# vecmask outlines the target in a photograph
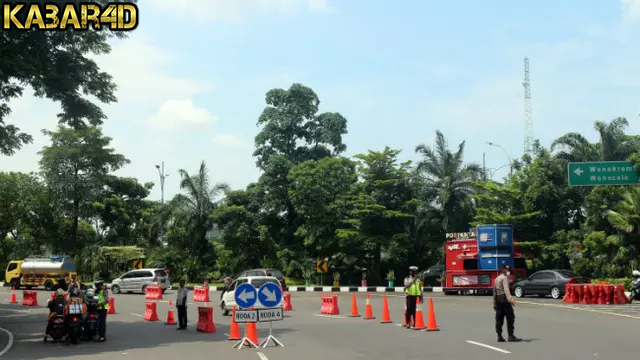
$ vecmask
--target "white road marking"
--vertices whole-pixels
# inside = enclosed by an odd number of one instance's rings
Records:
[[[229,337],[230,336],[229,333],[224,333],[225,336]]]
[[[0,328],[0,331],[3,331],[8,335],[9,339],[7,344],[3,350],[1,351],[0,352],[0,357],[7,353],[11,348],[13,344],[14,340],[14,338],[13,334],[9,331],[3,328]]]
[[[144,315],[142,315],[135,313],[130,313],[130,315],[133,315],[139,317],[144,318]]]
[[[257,352],[258,357],[262,360],[268,360],[268,358],[265,354],[261,352]]]
[[[473,341],[467,340],[466,342],[471,344],[483,347],[499,352],[507,354],[508,354],[512,353],[506,350],[495,347],[485,344]]]
[[[346,316],[332,315],[331,315],[313,314],[312,315],[317,317],[332,318],[340,319],[344,319],[348,318]]]

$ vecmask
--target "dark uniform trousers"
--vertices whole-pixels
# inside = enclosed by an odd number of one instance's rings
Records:
[[[407,295],[406,298],[406,308],[407,308],[405,317],[407,325],[411,324],[410,320],[413,316],[413,324],[415,324],[416,310],[418,296],[411,295]]]
[[[498,295],[496,299],[496,309],[495,320],[496,330],[497,334],[502,334],[502,332],[505,316],[507,321],[507,331],[509,336],[514,336],[514,328],[515,316],[514,312],[513,307],[507,300],[506,295]]]
[[[106,335],[107,310],[105,309],[99,309],[97,310],[98,322],[98,329],[99,337],[104,338]]]
[[[186,328],[187,324],[187,306],[185,305],[177,305],[176,308],[177,308],[178,316],[179,327],[184,328]]]

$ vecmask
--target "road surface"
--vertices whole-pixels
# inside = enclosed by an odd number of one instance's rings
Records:
[[[117,314],[108,316],[107,342],[101,343],[83,343],[76,345],[44,344],[42,340],[47,310],[44,306],[49,292],[39,291],[40,307],[34,308],[9,303],[10,291],[4,288],[0,291],[0,328],[10,331],[14,338],[13,346],[3,357],[9,359],[61,359],[80,360],[91,356],[92,360],[135,359],[173,360],[184,355],[194,359],[218,358],[245,360],[348,360],[358,359],[377,360],[400,359],[461,359],[494,360],[501,357],[514,359],[533,360],[548,358],[567,359],[620,359],[635,356],[636,330],[640,324],[640,305],[608,306],[569,305],[550,299],[526,298],[516,305],[516,334],[525,340],[520,343],[496,343],[491,298],[479,296],[447,296],[432,293],[440,332],[430,332],[410,330],[401,327],[404,299],[396,294],[388,294],[392,324],[381,324],[382,294],[371,294],[371,301],[376,320],[349,317],[352,294],[338,293],[341,316],[325,317],[319,315],[321,293],[292,293],[293,312],[288,312],[284,321],[274,323],[274,335],[284,344],[284,348],[249,349],[235,350],[228,338],[230,317],[223,317],[217,307],[214,311],[217,333],[209,334],[196,332],[197,305],[189,306],[189,327],[187,331],[176,331],[174,326],[165,325],[169,299],[175,299],[175,291],[168,291],[158,305],[159,322],[144,322],[145,300],[143,295],[115,295]],[[268,335],[268,324],[258,324],[260,340]],[[359,292],[358,301],[360,313],[365,311],[365,295]],[[0,351],[6,346],[8,334],[0,332]],[[211,292],[211,300],[219,300],[219,293]],[[426,301],[423,307],[426,322]]]

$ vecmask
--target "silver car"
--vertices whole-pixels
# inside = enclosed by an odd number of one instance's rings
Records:
[[[163,292],[171,286],[169,277],[168,276],[164,269],[137,269],[128,272],[113,280],[110,288],[113,293],[118,294],[124,292],[128,293],[139,292],[144,293],[147,286],[152,285],[157,285],[162,286]]]

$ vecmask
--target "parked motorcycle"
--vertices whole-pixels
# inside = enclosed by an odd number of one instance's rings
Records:
[[[73,344],[77,344],[83,332],[82,327],[82,320],[81,315],[69,314],[71,315],[67,315],[68,331],[68,340]]]
[[[97,314],[94,312],[88,312],[85,317],[83,327],[83,339],[88,341],[93,339],[97,334]]]
[[[635,269],[632,273],[632,274],[635,279],[632,285],[632,288],[630,289],[629,304],[633,302],[633,300],[640,300],[640,271],[636,270]]]

